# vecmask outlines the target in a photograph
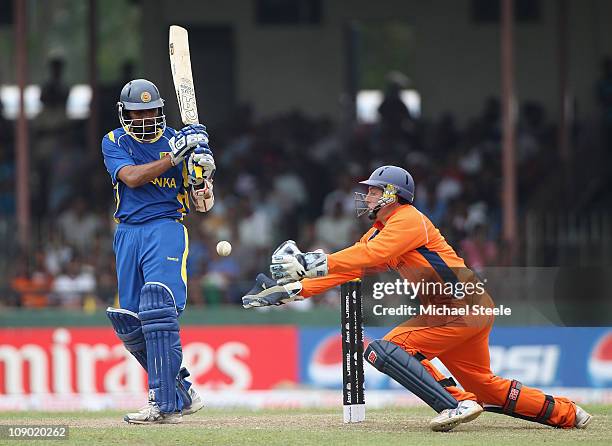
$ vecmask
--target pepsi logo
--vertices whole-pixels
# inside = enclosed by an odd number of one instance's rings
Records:
[[[334,334],[323,339],[319,344],[313,353],[309,364],[308,371],[311,379],[315,382],[321,385],[333,387],[342,382],[342,365],[343,361],[342,354],[342,338],[339,334]]]
[[[589,373],[594,384],[598,386],[606,386],[612,383],[612,331],[609,331],[599,338],[592,351],[588,363],[588,367]]]
[[[317,345],[309,359],[307,373],[310,380],[320,386],[331,388],[342,388],[343,366],[343,355],[342,350],[343,340],[341,334],[333,334],[322,339]],[[364,351],[370,341],[368,338],[364,338]],[[365,370],[366,375],[372,372],[378,373],[374,368],[371,371]],[[350,374],[350,355],[346,361],[349,365],[348,369]]]

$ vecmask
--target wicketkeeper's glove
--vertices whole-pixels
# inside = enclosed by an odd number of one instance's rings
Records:
[[[272,256],[270,270],[273,279],[282,285],[294,281],[298,281],[305,278],[325,277],[328,273],[327,255],[320,249],[313,252],[302,253],[293,240],[289,240],[282,243],[274,252]]]
[[[280,305],[290,302],[305,299],[299,295],[302,289],[302,284],[299,282],[293,282],[282,285],[277,284],[277,282],[271,279],[264,274],[261,273],[257,276],[255,285],[246,295],[242,297],[243,307],[246,308]]]
[[[328,272],[327,256],[321,249],[313,252],[301,253],[293,255],[280,255],[272,256],[272,263],[270,266],[270,271],[273,279],[278,281],[279,285],[308,278],[313,278],[326,276]]]

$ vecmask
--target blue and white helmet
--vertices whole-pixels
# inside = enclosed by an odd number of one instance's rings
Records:
[[[136,79],[127,83],[123,88],[120,94],[120,99],[117,105],[120,123],[127,133],[139,142],[153,142],[160,138],[166,127],[166,119],[163,111],[164,101],[161,97],[158,89],[154,83],[145,79]],[[143,119],[132,119],[125,115],[123,111],[148,110],[151,109],[158,109],[157,115],[153,118]]]
[[[371,219],[375,219],[377,213],[382,207],[397,202],[399,197],[411,204],[414,202],[414,192],[415,188],[414,181],[410,173],[401,167],[386,165],[378,168],[373,172],[367,180],[360,182],[360,184],[379,188],[383,190],[383,194],[374,209],[370,209],[366,200],[367,194],[355,192],[355,204],[358,217],[368,212]]]

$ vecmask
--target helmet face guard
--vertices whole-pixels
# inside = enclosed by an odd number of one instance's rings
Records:
[[[140,142],[155,142],[161,137],[166,127],[166,118],[163,112],[163,107],[157,108],[157,116],[150,118],[144,118],[132,119],[126,116],[126,108],[122,102],[117,103],[120,124],[130,136]]]
[[[378,200],[372,209],[368,204],[372,202],[367,200],[368,194],[357,192],[355,192],[355,208],[358,218],[367,213],[370,219],[375,219],[379,210],[386,206],[397,202],[397,188],[392,184],[386,184],[383,189],[383,195]]]

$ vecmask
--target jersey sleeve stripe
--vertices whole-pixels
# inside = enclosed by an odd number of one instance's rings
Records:
[[[449,283],[455,284],[459,281],[456,275],[444,261],[437,252],[429,250],[427,247],[423,246],[416,249],[425,259],[431,266],[441,278],[444,282]]]

